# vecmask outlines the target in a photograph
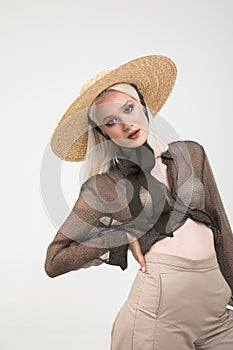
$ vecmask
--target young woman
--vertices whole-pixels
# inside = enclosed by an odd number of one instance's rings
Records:
[[[233,313],[226,305],[232,304],[233,278],[233,236],[207,155],[202,145],[194,141],[174,141],[167,144],[157,136],[151,120],[160,110],[171,92],[176,78],[176,66],[168,57],[152,55],[135,59],[113,70],[101,73],[88,81],[77,98],[62,118],[55,130],[51,140],[52,151],[60,158],[69,161],[80,161],[86,159],[86,179],[81,188],[79,197],[75,203],[71,212],[48,247],[45,265],[46,272],[51,278],[71,271],[104,263],[121,266],[122,270],[127,269],[127,253],[128,247],[141,266],[138,271],[127,298],[115,318],[111,333],[111,350],[155,350],[194,349],[231,350],[233,345]]]

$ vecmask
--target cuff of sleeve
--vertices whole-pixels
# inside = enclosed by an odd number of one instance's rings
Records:
[[[127,252],[128,250],[128,243],[127,245],[123,245],[125,246],[111,248],[109,253],[109,257],[108,261],[105,261],[107,264],[120,266],[122,270],[125,270],[128,266]]]
[[[106,244],[109,249],[109,256],[108,261],[105,261],[107,264],[120,266],[122,270],[126,269],[128,265],[127,259],[128,243],[128,238],[126,232],[109,232],[105,237]]]

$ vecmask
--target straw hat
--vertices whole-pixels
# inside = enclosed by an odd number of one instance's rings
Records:
[[[82,88],[78,97],[71,105],[60,120],[51,138],[51,148],[55,155],[62,159],[67,161],[78,162],[84,160],[87,150],[88,130],[90,126],[88,124],[88,109],[95,99],[102,91],[115,84],[120,83],[127,83],[136,85],[138,89],[143,96],[146,104],[153,116],[157,114],[165,103],[171,92],[175,83],[177,70],[173,61],[167,57],[159,55],[150,55],[141,57],[130,61],[122,65],[115,69],[105,71],[98,74],[88,80]]]

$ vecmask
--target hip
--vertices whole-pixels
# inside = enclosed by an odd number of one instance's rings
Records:
[[[231,296],[231,290],[224,278],[219,268],[215,253],[210,258],[195,260],[173,255],[156,253],[151,251],[145,254],[147,270],[144,274],[139,268],[128,295],[127,304],[129,310],[133,314],[138,307],[153,318],[165,318],[171,313],[171,319],[175,312],[188,309],[197,314],[196,318],[201,321],[204,312],[215,317],[222,314],[223,311],[227,306]]]

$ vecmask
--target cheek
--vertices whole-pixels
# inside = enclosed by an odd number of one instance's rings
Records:
[[[149,126],[148,121],[145,115],[144,114],[140,116],[140,124],[142,128],[145,132],[149,132],[148,131]]]
[[[137,121],[139,125],[145,129],[148,129],[148,120],[143,110],[141,108],[139,109],[138,109],[136,114],[135,115],[135,121]]]
[[[110,138],[119,137],[120,131],[121,133],[120,126],[121,125],[117,124],[111,127],[112,128],[106,127],[106,126],[102,128],[103,130]]]

